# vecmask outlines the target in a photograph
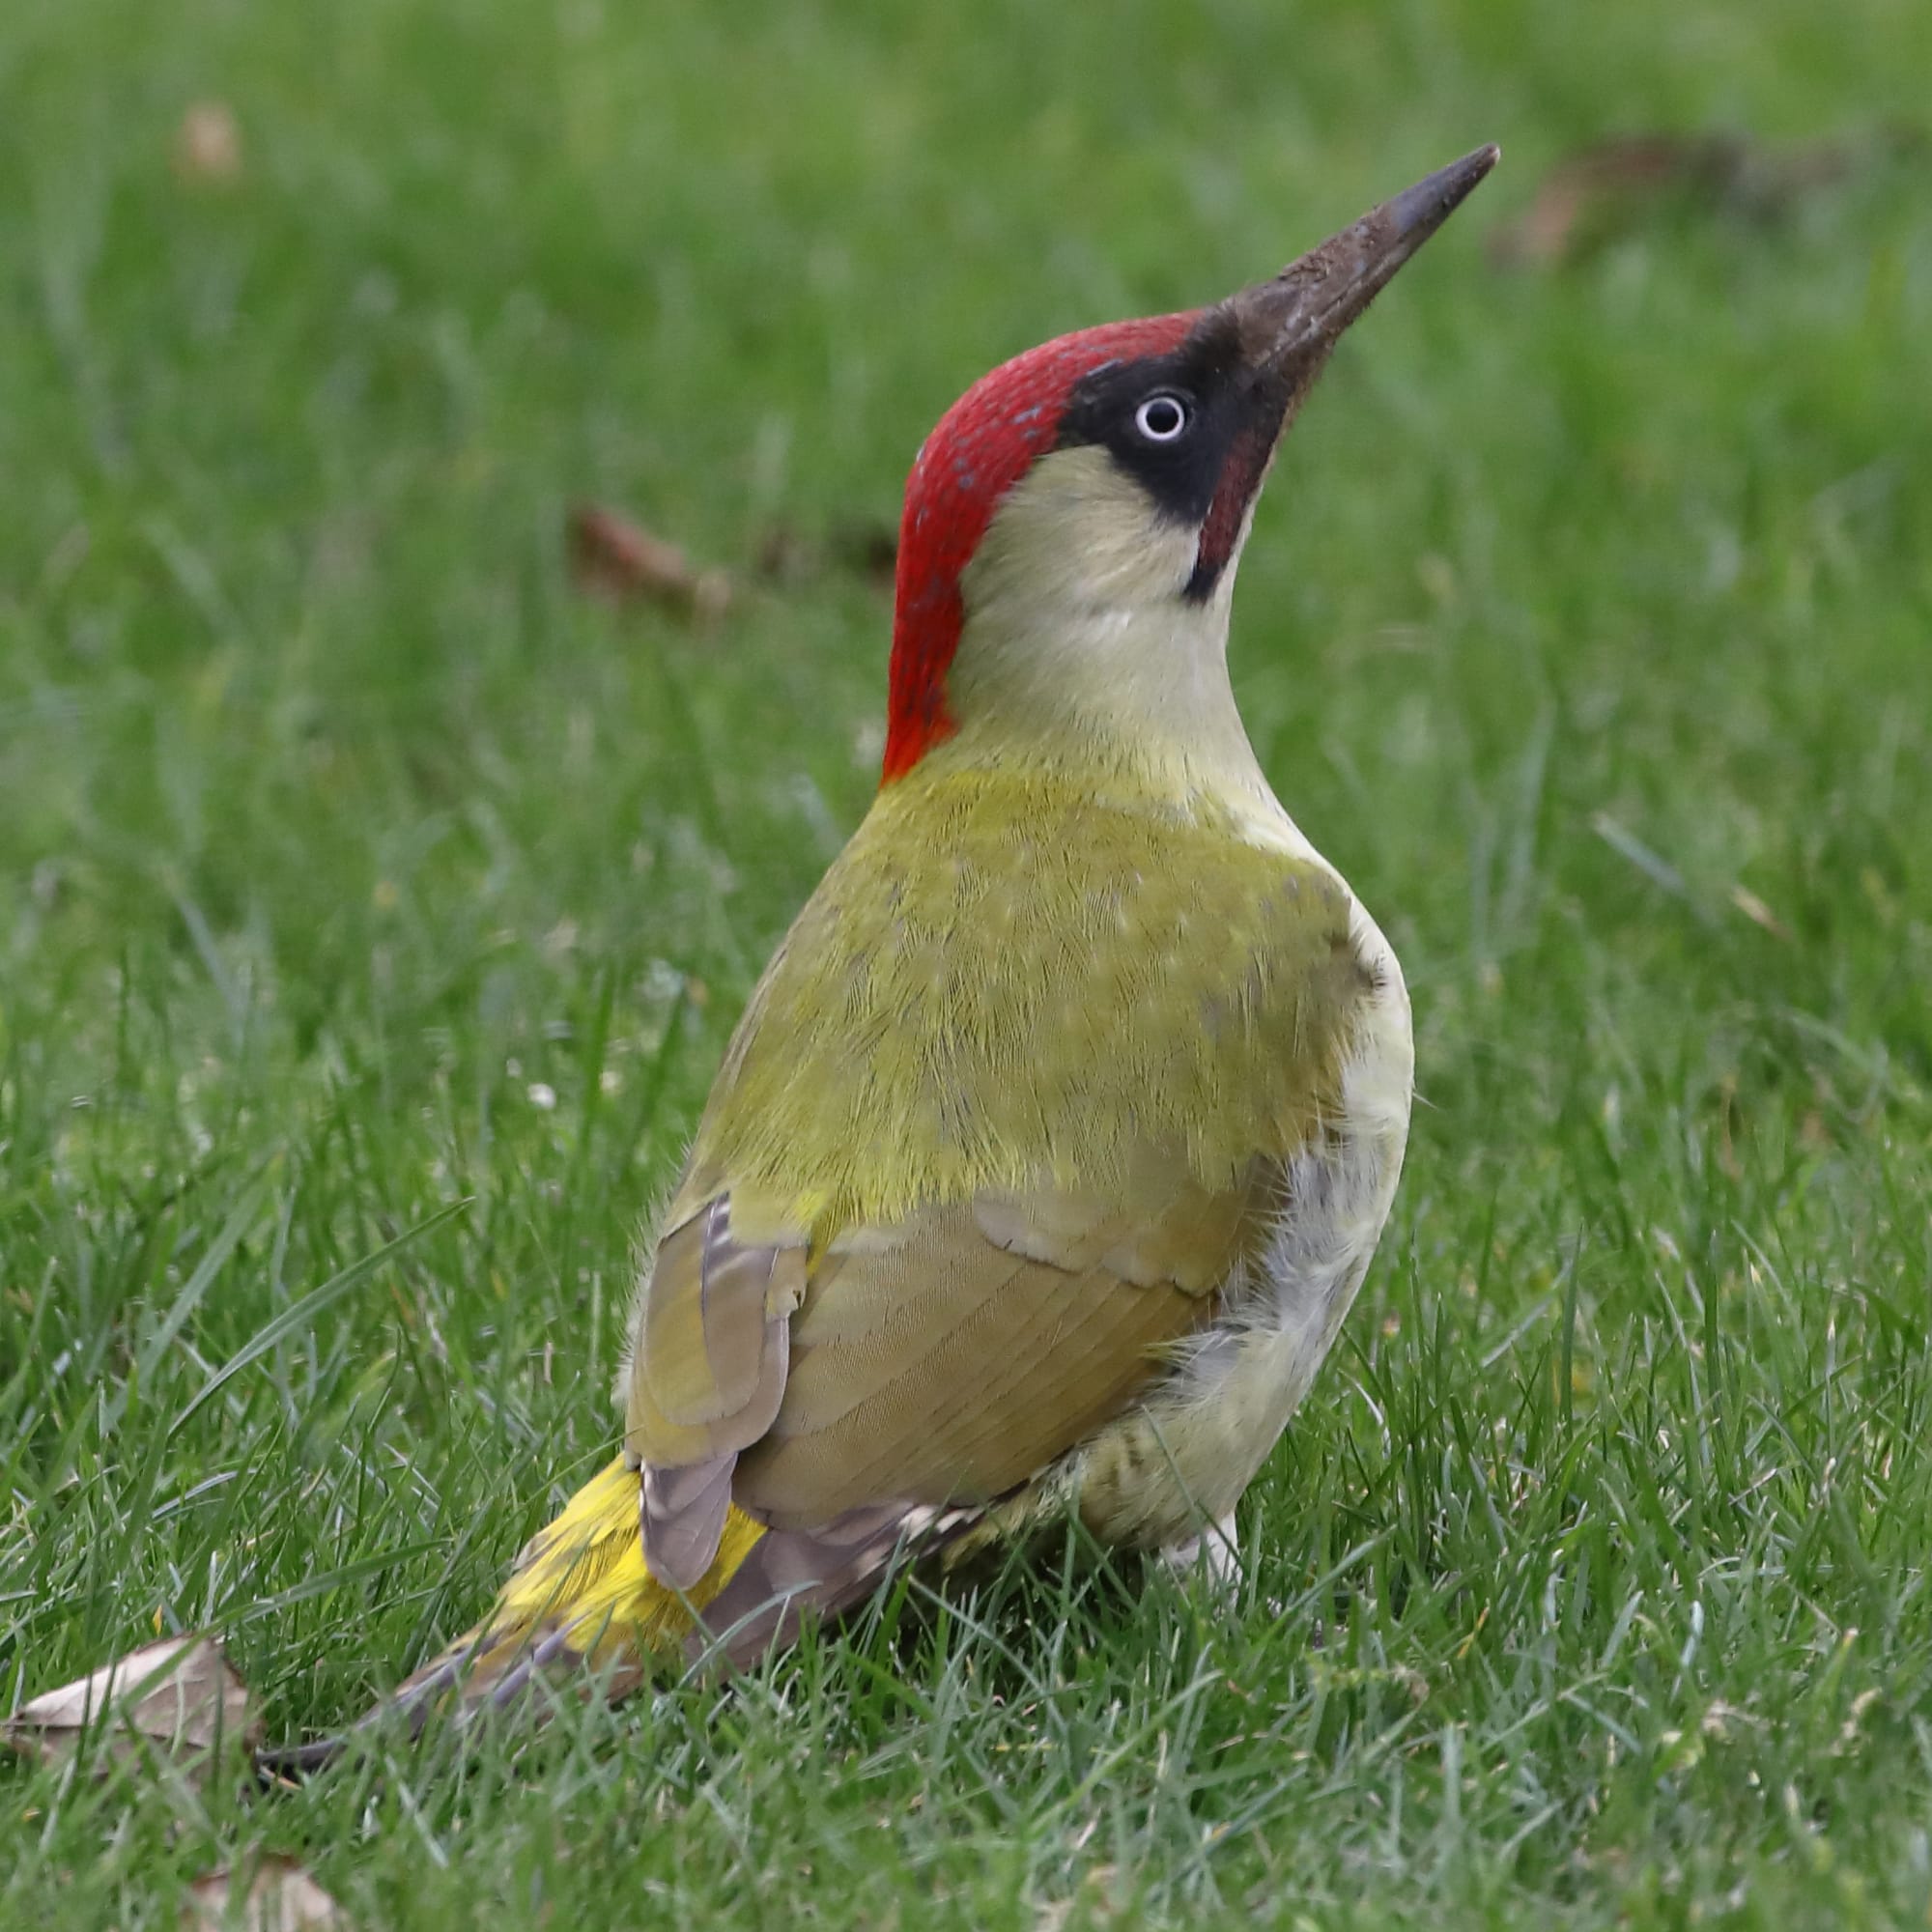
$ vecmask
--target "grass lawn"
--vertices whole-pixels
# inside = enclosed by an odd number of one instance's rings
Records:
[[[184,1881],[261,1846],[293,1854],[371,1927],[581,1927],[1923,1923],[1932,1870],[1932,153],[1878,136],[1926,110],[1932,11],[1915,0],[1675,0],[1072,7],[370,0],[348,6],[9,0],[0,43],[0,1710],[163,1631],[217,1627],[283,1738],[342,1722],[479,1611],[518,1544],[607,1453],[635,1235],[669,1179],[755,970],[867,801],[880,749],[888,601],[852,557],[942,407],[992,361],[1063,328],[1223,294],[1479,140],[1503,142],[1504,166],[1350,339],[1278,466],[1236,596],[1236,689],[1276,789],[1381,918],[1410,974],[1423,1100],[1395,1218],[1345,1342],[1243,1510],[1250,1571],[1232,1616],[1174,1584],[1066,1567],[912,1623],[827,1636],[727,1696],[695,1686],[563,1719],[533,1752],[394,1754],[278,1794],[0,1767],[0,1925],[172,1927]],[[1850,137],[1849,168],[1770,222],[1677,200],[1558,270],[1499,270],[1483,244],[1578,142],[1646,128]],[[563,529],[574,500],[617,504],[739,581],[713,629],[573,589]],[[170,158],[190,103],[228,102],[242,142],[232,180]],[[305,1309],[302,1299],[457,1202],[460,1210]]]

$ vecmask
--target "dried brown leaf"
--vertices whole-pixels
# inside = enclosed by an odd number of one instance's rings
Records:
[[[774,521],[759,534],[753,550],[753,567],[760,580],[793,586],[812,580],[833,569],[859,578],[879,588],[892,589],[896,575],[897,534],[892,526],[873,519],[850,518],[834,525],[824,536],[812,539],[787,521]]]
[[[183,1924],[190,1932],[317,1932],[346,1923],[340,1906],[302,1867],[284,1856],[269,1855],[253,1867],[252,1877],[223,1868],[206,1875],[192,1884],[183,1911]]]
[[[883,587],[892,587],[895,577],[897,556],[897,532],[893,526],[879,522],[855,520],[840,525],[835,532],[835,549],[844,567]]]
[[[696,569],[681,548],[604,505],[584,504],[573,510],[570,521],[571,554],[578,582],[585,589],[619,600],[642,597],[678,609],[703,623],[723,615],[732,597],[729,581],[723,571]]]
[[[817,549],[794,525],[781,520],[773,522],[758,536],[753,552],[755,572],[763,581],[784,584],[800,584],[818,574],[822,560]]]
[[[173,163],[178,178],[192,185],[230,185],[241,180],[245,165],[241,127],[230,105],[216,99],[192,103],[185,113],[174,141]]]
[[[101,1770],[152,1747],[180,1760],[207,1755],[217,1744],[251,1747],[259,1742],[260,1728],[248,1690],[227,1662],[217,1638],[187,1635],[143,1646],[95,1672],[32,1700],[0,1727],[10,1747],[43,1763],[60,1763],[74,1754],[84,1736],[111,1727],[96,1761]]]
[[[1837,183],[1885,152],[1918,145],[1913,130],[1891,129],[1873,136],[1775,146],[1734,134],[1639,134],[1598,141],[1570,155],[1551,168],[1523,214],[1492,232],[1491,256],[1499,266],[1555,267],[1577,259],[1670,204],[1690,206],[1764,219],[1783,217],[1804,197]]]

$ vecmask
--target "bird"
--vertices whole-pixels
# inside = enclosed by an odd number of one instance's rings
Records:
[[[490,1613],[408,1680],[377,1713],[496,1708],[563,1667],[621,1696],[666,1663],[748,1665],[867,1599],[908,1559],[947,1568],[1073,1519],[1102,1547],[1153,1552],[1226,1577],[1236,1562],[1236,1506],[1316,1378],[1374,1256],[1403,1168],[1414,1074],[1409,1004],[1400,964],[1377,922],[1278,802],[1241,724],[1227,668],[1232,589],[1258,498],[1285,434],[1340,337],[1499,159],[1489,145],[1432,174],[1259,283],[1200,308],[1078,329],[1002,363],[947,411],[912,465],[900,528],[881,783],[869,810],[776,950],[736,1028],[641,1272],[623,1371],[621,1448],[525,1548]]]

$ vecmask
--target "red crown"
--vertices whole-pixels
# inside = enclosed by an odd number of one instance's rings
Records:
[[[912,769],[928,749],[953,732],[945,684],[964,622],[959,577],[974,554],[1002,498],[1055,443],[1066,403],[1079,381],[1106,363],[1169,352],[1179,345],[1197,317],[1194,311],[1095,327],[1055,339],[1006,362],[976,383],[943,416],[916,457],[906,490],[896,565],[896,598],[882,783],[890,783]]]

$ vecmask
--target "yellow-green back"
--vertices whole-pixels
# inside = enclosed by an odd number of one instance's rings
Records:
[[[740,1231],[808,1231],[816,1246],[852,1224],[894,1224],[919,1206],[1042,1183],[1102,1192],[1125,1186],[1136,1151],[1167,1145],[1208,1185],[1228,1184],[1254,1155],[1279,1155],[1300,1145],[1330,1104],[1361,972],[1350,945],[1348,895],[1324,867],[1290,849],[1256,843],[1224,812],[1124,798],[1096,800],[1090,785],[1050,768],[952,768],[938,761],[886,790],[791,928],[750,1003],[700,1127],[679,1207],[729,1190]]]

